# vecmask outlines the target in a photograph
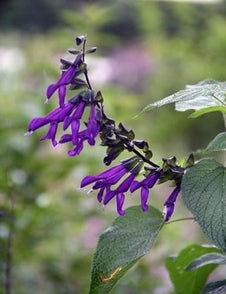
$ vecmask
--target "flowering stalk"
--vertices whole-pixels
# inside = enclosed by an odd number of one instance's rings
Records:
[[[148,209],[148,204],[149,190],[156,184],[171,180],[175,182],[176,187],[165,202],[165,220],[168,221],[173,214],[175,202],[179,193],[181,183],[186,167],[179,166],[176,162],[176,158],[163,159],[161,166],[151,161],[152,153],[147,142],[143,140],[136,140],[133,130],[127,130],[121,122],[117,127],[114,120],[108,117],[104,111],[104,100],[100,91],[95,92],[92,87],[88,75],[87,65],[85,62],[85,57],[86,53],[92,53],[96,51],[96,46],[86,51],[86,36],[78,36],[75,41],[77,46],[83,45],[81,50],[69,49],[69,53],[77,55],[73,62],[61,59],[61,75],[58,81],[48,86],[46,93],[47,97],[46,102],[58,91],[59,107],[52,111],[44,117],[35,118],[29,123],[27,135],[48,124],[49,128],[47,134],[39,139],[42,140],[50,139],[54,148],[61,144],[70,143],[73,148],[68,151],[68,156],[75,156],[80,154],[84,147],[85,140],[91,146],[95,145],[96,136],[99,135],[101,141],[101,145],[107,147],[104,162],[108,167],[125,149],[135,155],[121,162],[121,163],[103,172],[96,176],[86,176],[81,183],[81,188],[91,184],[94,184],[89,192],[98,190],[97,197],[98,201],[106,205],[114,198],[116,198],[117,210],[120,215],[124,215],[123,206],[126,192],[133,192],[140,189],[141,205],[144,212]],[[84,88],[66,102],[65,98],[68,90],[78,90]],[[85,127],[81,127],[84,112],[89,108],[89,117],[87,122],[84,122]],[[139,182],[136,179],[142,168],[145,170],[144,179]],[[57,141],[57,132],[61,126],[63,133]],[[79,78],[82,74],[86,80]]]

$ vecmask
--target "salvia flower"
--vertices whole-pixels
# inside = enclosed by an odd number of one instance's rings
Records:
[[[44,117],[35,118],[31,120],[28,126],[28,130],[27,135],[29,135],[33,133],[36,130],[48,124],[50,124],[54,122],[58,124],[58,123],[62,122],[71,114],[73,110],[76,106],[72,103],[68,102],[63,109],[59,107],[48,114]]]
[[[90,191],[90,192],[94,190],[99,190],[98,195],[97,193],[97,198],[100,203],[103,202],[103,205],[107,205],[112,198],[116,197],[117,210],[120,215],[124,215],[125,211],[122,208],[125,198],[124,193],[128,191],[135,177],[139,171],[141,165],[139,161],[136,156],[125,160],[120,164],[109,169],[103,172],[96,176],[86,176],[82,181],[80,187],[82,188],[90,184],[95,183]],[[130,174],[123,180],[115,190],[111,188],[120,181],[128,172]]]
[[[135,181],[131,184],[130,191],[132,193],[136,190],[140,188],[141,188],[141,204],[143,211],[149,210],[148,209],[147,201],[148,199],[149,193],[149,189],[150,189],[156,184],[160,177],[160,171],[155,171],[155,172],[150,174],[143,180],[141,182]]]
[[[89,104],[87,101],[82,101],[75,103],[72,98],[69,102],[67,102],[63,108],[59,107],[48,114],[44,117],[35,118],[29,123],[27,135],[31,134],[36,130],[46,125],[49,125],[49,129],[46,135],[40,138],[40,140],[50,139],[52,142],[52,146],[56,147],[58,143],[56,140],[56,134],[60,123],[62,123],[62,128],[64,132],[70,127],[70,133],[64,134],[61,137],[59,141],[60,144],[71,142],[74,148],[68,152],[69,156],[73,156],[78,155],[82,150],[84,145],[84,141],[86,141],[91,145],[95,145],[95,138],[98,134],[100,127],[100,122],[96,117],[96,107],[95,102],[91,103],[90,106],[90,114],[88,123],[85,123],[86,129],[80,131],[80,121],[85,109]]]
[[[177,197],[180,191],[180,185],[177,185],[170,195],[169,196],[167,200],[164,204],[165,207],[164,211],[165,219],[166,223],[170,218],[172,215],[174,211],[174,208]]]
[[[67,69],[63,71],[62,72],[61,76],[57,82],[48,86],[47,89],[46,94],[47,98],[46,103],[47,103],[49,99],[50,99],[57,89],[58,89],[59,102],[60,106],[60,107],[64,107],[65,98],[66,94],[66,86],[72,83],[74,78],[79,70],[78,66],[81,62],[82,56],[82,54],[79,54],[73,63],[61,59],[61,61]]]

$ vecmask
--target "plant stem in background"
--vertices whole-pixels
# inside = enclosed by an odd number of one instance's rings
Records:
[[[8,235],[6,252],[5,279],[5,293],[7,294],[11,294],[11,290],[12,280],[11,276],[12,270],[12,253],[13,241],[14,221],[14,217],[15,201],[13,193],[13,191],[11,183],[9,183],[8,186],[8,195],[10,203],[10,209],[8,217],[9,232]]]

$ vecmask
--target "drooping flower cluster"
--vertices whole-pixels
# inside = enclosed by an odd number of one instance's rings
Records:
[[[94,183],[89,193],[95,190],[99,190],[97,197],[98,201],[104,205],[104,206],[108,204],[110,200],[116,197],[117,210],[120,215],[126,214],[122,207],[124,203],[125,198],[125,194],[129,189],[132,194],[135,190],[141,189],[140,195],[141,197],[141,206],[143,211],[147,211],[148,207],[147,203],[149,195],[149,191],[161,178],[164,174],[163,168],[160,167],[153,169],[149,173],[143,180],[139,182],[134,179],[138,174],[143,166],[143,162],[139,160],[136,156],[123,161],[118,165],[113,167],[103,172],[96,176],[87,176],[82,180],[81,184],[81,188]],[[168,221],[172,215],[174,210],[175,202],[180,191],[180,185],[178,184],[168,198],[164,204],[165,206],[164,213],[165,217],[165,221]],[[126,174],[129,174],[119,185],[116,189],[112,186],[119,183],[120,181]]]
[[[69,156],[79,155],[83,148],[85,140],[90,145],[95,145],[95,139],[100,130],[102,116],[99,110],[99,106],[96,100],[97,95],[85,81],[77,78],[77,76],[83,73],[86,69],[86,65],[84,62],[84,56],[81,52],[72,63],[61,59],[62,66],[62,72],[61,76],[57,82],[48,86],[46,94],[47,94],[47,102],[58,89],[59,103],[59,107],[52,111],[44,117],[35,118],[29,122],[27,135],[31,134],[36,130],[46,125],[50,125],[46,135],[40,138],[40,140],[50,139],[54,148],[59,144],[67,143],[69,142],[73,145],[73,149],[68,152]],[[89,89],[80,92],[65,103],[65,98],[68,85],[72,89],[77,89],[83,86]],[[81,120],[86,108],[90,108],[90,110],[88,122],[85,122],[85,128],[81,129]],[[61,123],[63,133],[58,142],[56,138],[57,132]]]
[[[176,186],[164,204],[164,208],[165,221],[168,221],[173,214],[176,200],[180,190],[182,178],[186,167],[182,167],[177,164],[175,157],[163,159],[161,166],[151,161],[152,153],[147,142],[143,140],[136,140],[133,130],[127,130],[121,122],[116,128],[115,121],[107,116],[104,111],[103,98],[100,91],[96,93],[92,88],[88,77],[87,66],[85,62],[85,53],[92,53],[96,51],[96,46],[86,51],[85,47],[86,39],[84,36],[80,36],[76,38],[76,45],[83,45],[81,50],[69,49],[68,51],[73,54],[78,54],[73,62],[61,59],[61,76],[58,81],[48,86],[46,93],[46,104],[57,90],[59,99],[59,107],[52,111],[44,117],[35,118],[29,122],[27,136],[38,129],[48,125],[49,128],[45,136],[41,137],[40,140],[50,139],[54,148],[59,144],[69,143],[74,147],[67,153],[71,156],[79,155],[83,149],[85,140],[91,146],[95,144],[95,139],[98,134],[100,135],[101,145],[107,147],[104,163],[109,166],[124,150],[134,153],[134,156],[121,161],[121,163],[103,172],[96,176],[86,176],[81,183],[81,188],[85,187],[91,184],[93,185],[89,192],[98,191],[97,196],[98,201],[105,206],[114,198],[116,198],[117,210],[120,215],[124,215],[125,213],[123,206],[127,192],[133,193],[140,188],[141,207],[145,212],[148,208],[149,191],[155,184],[173,180]],[[81,91],[65,102],[67,90],[77,90],[83,88]],[[136,177],[140,172],[144,166],[144,179],[140,181],[136,181]],[[84,127],[81,123],[85,112],[89,112],[88,117],[88,121],[84,122]],[[189,156],[187,163],[188,166],[193,164],[193,157]],[[62,133],[58,140],[56,137],[59,129],[62,128]],[[84,80],[77,77],[83,74]]]
[[[131,185],[135,177],[139,171],[143,163],[139,161],[139,160],[136,156],[122,161],[122,163],[107,170],[101,173],[97,176],[87,176],[82,180],[81,184],[81,188],[82,188],[92,183],[95,183],[90,191],[96,190],[100,189],[97,195],[97,199],[101,204],[102,200],[105,206],[112,198],[116,196],[117,210],[120,215],[124,215],[125,212],[122,208],[125,198],[125,192],[127,192]],[[130,175],[114,190],[111,189],[111,187],[118,183],[129,171]]]

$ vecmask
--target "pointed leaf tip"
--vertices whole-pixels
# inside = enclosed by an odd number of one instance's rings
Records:
[[[90,294],[99,293],[109,293],[116,283],[143,255],[147,253],[152,245],[164,223],[164,220],[161,212],[150,206],[148,211],[143,212],[140,206],[136,206],[126,209],[124,217],[118,217],[108,229],[104,231],[99,240],[94,257],[92,268],[92,275],[90,289]]]

